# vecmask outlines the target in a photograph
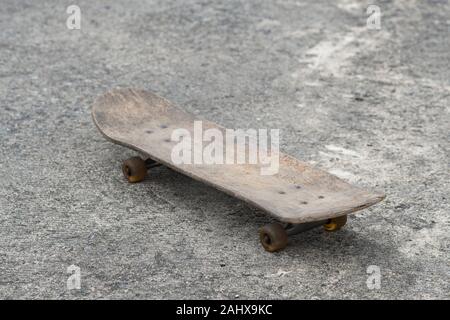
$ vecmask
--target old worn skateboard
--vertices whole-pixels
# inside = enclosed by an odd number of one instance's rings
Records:
[[[93,120],[99,130],[105,137],[113,142],[135,150],[144,155],[146,160],[136,157],[123,161],[122,170],[129,182],[138,182],[143,180],[149,168],[162,164],[176,171],[203,182],[244,201],[268,213],[279,222],[271,223],[259,229],[260,241],[264,248],[271,252],[280,250],[286,247],[289,236],[322,225],[326,231],[337,231],[346,224],[347,215],[370,206],[384,199],[384,194],[367,191],[352,185],[330,174],[283,153],[279,153],[279,172],[272,175],[260,175],[260,164],[174,164],[171,157],[175,142],[171,138],[172,131],[182,127],[190,132],[194,130],[194,122],[197,118],[183,111],[166,99],[147,91],[130,89],[117,89],[100,96],[95,102],[92,109]],[[205,127],[225,130],[220,125],[207,121],[203,121]]]

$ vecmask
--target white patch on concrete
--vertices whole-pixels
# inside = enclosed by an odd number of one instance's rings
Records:
[[[358,29],[354,29],[346,34],[338,34],[331,38],[320,42],[306,52],[305,59],[313,70],[320,70],[331,73],[336,76],[340,76],[340,69],[346,60],[355,55],[354,49],[348,48],[349,44],[356,41],[357,36],[363,31],[362,27]]]
[[[326,145],[325,148],[331,152],[327,152],[319,151],[320,156],[323,158],[334,159],[338,159],[342,161],[337,162],[333,162],[333,166],[337,164],[343,166],[348,167],[353,165],[356,160],[358,164],[365,161],[361,161],[364,157],[359,153],[353,150],[348,149],[341,147],[333,145]],[[358,182],[358,177],[352,173],[339,168],[333,167],[335,168],[329,166],[330,162],[326,160],[326,165],[329,167],[328,171],[338,177],[349,182],[354,183]]]
[[[330,151],[339,153],[343,155],[348,156],[359,158],[362,158],[362,154],[361,156],[358,152],[352,150],[337,146],[333,145],[327,145],[324,147]]]
[[[300,38],[305,37],[305,36],[310,34],[314,32],[313,31],[308,29],[304,29],[306,30],[302,30],[286,31],[284,34],[285,37],[296,38]]]
[[[354,27],[345,33],[333,34],[328,38],[318,43],[306,52],[303,57],[299,59],[300,63],[309,65],[309,74],[319,71],[330,74],[336,77],[343,77],[345,73],[341,70],[349,64],[350,59],[361,53],[372,51],[379,47],[380,43],[389,37],[389,33],[384,30],[380,30],[375,33],[365,27]],[[293,78],[299,78],[298,72],[294,72],[292,75]]]
[[[331,158],[329,159],[337,158],[341,158],[338,155],[334,154],[327,153],[322,151],[319,151],[319,153],[322,157]]]
[[[364,2],[363,2],[359,0],[338,0],[340,1],[336,1],[336,3],[337,7],[341,9],[350,13],[357,13],[364,12],[363,9],[365,6]]]
[[[333,169],[329,170],[330,173],[342,179],[352,183],[357,181],[358,179],[354,174],[337,168],[335,169]]]
[[[282,277],[286,275],[291,273],[293,271],[285,271],[281,269],[280,269],[276,272],[278,273],[273,274],[269,274],[268,277]]]

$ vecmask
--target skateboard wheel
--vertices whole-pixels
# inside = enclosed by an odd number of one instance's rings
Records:
[[[324,223],[324,229],[327,231],[331,232],[340,230],[346,223],[347,221],[347,215],[343,215],[345,216],[342,216],[330,219],[325,225]]]
[[[264,226],[259,229],[259,233],[260,241],[265,250],[269,252],[273,252],[278,251],[283,249],[287,246],[288,242],[288,236],[285,230],[280,224],[276,223],[272,223]]]
[[[132,157],[132,158],[125,160],[122,165],[122,170],[124,175],[130,183],[140,182],[140,181],[144,180],[145,177],[147,173],[146,162],[139,157]]]

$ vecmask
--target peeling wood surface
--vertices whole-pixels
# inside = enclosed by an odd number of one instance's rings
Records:
[[[279,171],[276,175],[260,175],[260,164],[230,165],[174,165],[171,160],[172,147],[177,143],[170,140],[172,131],[179,128],[184,128],[190,131],[192,136],[195,117],[183,111],[167,100],[148,91],[129,89],[111,90],[97,99],[92,108],[93,120],[102,134],[111,141],[143,153],[153,159],[175,170],[247,202],[265,211],[281,221],[295,223],[300,223],[330,218],[354,212],[372,205],[384,199],[384,194],[371,192],[352,185],[324,171],[314,168],[310,165],[280,152]],[[214,123],[203,120],[203,129],[216,128],[223,132],[224,128]]]

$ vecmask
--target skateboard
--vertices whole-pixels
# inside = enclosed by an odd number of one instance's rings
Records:
[[[149,169],[159,165],[163,165],[192,178],[207,184],[258,208],[270,215],[276,221],[259,228],[259,239],[265,250],[272,252],[284,249],[287,245],[289,236],[317,227],[323,226],[326,231],[337,231],[346,224],[348,215],[377,203],[384,199],[384,194],[366,190],[350,184],[329,173],[316,168],[289,155],[279,152],[279,168],[276,174],[261,175],[261,163],[251,164],[191,164],[187,163],[177,164],[172,160],[172,151],[176,142],[171,138],[173,130],[181,128],[194,133],[194,121],[200,120],[181,109],[169,101],[151,92],[134,89],[114,89],[95,99],[92,109],[93,120],[98,129],[108,140],[141,153],[144,158],[134,157],[123,162],[122,171],[127,180],[132,183],[139,182],[145,178]],[[212,122],[203,120],[203,127],[217,129],[222,132],[226,129]]]

